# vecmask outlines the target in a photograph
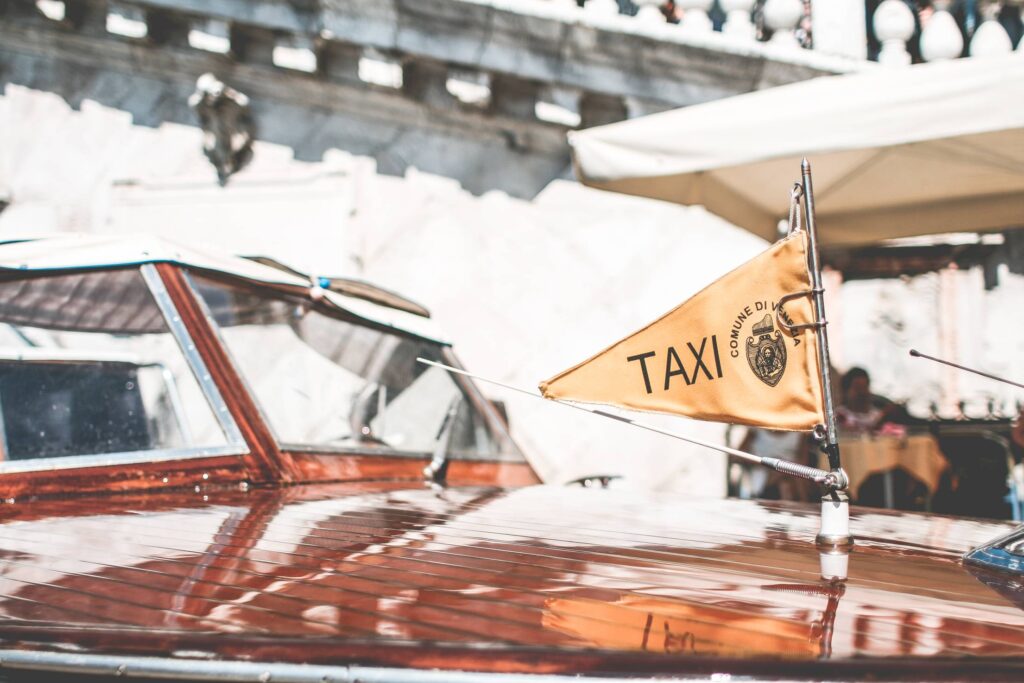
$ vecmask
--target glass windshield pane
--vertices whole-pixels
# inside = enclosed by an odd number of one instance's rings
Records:
[[[6,462],[173,450],[181,457],[228,445],[228,441],[139,270],[125,269],[49,276],[0,283],[0,436]]]
[[[379,330],[354,321],[343,320],[313,308],[309,301],[232,286],[192,273],[192,282],[220,328],[221,336],[280,441],[286,446],[421,454],[432,453],[443,435],[449,456],[455,459],[522,459],[505,434],[494,434],[471,400],[447,372],[416,362],[417,356],[441,361],[443,348],[438,344]],[[455,416],[444,429],[449,411]]]

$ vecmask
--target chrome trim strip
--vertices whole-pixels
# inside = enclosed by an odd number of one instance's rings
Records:
[[[236,447],[245,447],[245,442],[219,391],[177,311],[156,268],[152,263],[141,265],[140,270],[172,332],[187,360],[229,443]]]
[[[429,461],[432,456],[432,452],[422,451],[402,451],[374,445],[361,448],[357,446],[348,447],[344,446],[307,444],[296,444],[282,443],[281,447],[282,451],[289,452],[329,456],[342,456],[351,455],[385,457],[397,459]],[[496,464],[526,464],[526,460],[517,454],[500,453],[496,454],[476,454],[457,451],[448,453],[449,462],[466,462]]]
[[[636,678],[538,674],[500,673],[371,667],[352,665],[331,666],[284,663],[269,663],[67,653],[38,651],[0,650],[0,670],[23,670],[130,678],[192,680],[228,682],[267,683],[408,683],[602,683],[654,681],[651,677]],[[715,680],[697,675],[684,677],[686,681]],[[682,680],[674,677],[657,677],[657,681]]]
[[[307,453],[332,456],[356,455],[363,456],[379,456],[399,459],[418,460],[429,460],[431,456],[427,451],[401,451],[373,444],[365,447],[352,446],[305,444],[298,444],[285,442],[281,444],[281,449],[286,452]]]
[[[243,455],[246,451],[243,444],[230,444],[222,446],[152,450],[69,456],[8,461],[0,462],[0,474],[62,470],[155,462],[163,462],[226,455]]]

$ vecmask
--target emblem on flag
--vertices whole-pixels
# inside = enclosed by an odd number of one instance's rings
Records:
[[[775,330],[770,313],[766,315],[760,322],[754,325],[752,332],[753,336],[746,338],[746,356],[751,369],[757,377],[770,387],[775,387],[781,379],[786,369],[786,348],[781,332]]]

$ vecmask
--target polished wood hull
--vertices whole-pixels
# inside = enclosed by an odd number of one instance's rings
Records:
[[[719,500],[547,486],[506,489],[473,487],[433,488],[398,482],[364,482],[246,490],[209,488],[142,496],[49,501],[0,509],[0,636],[10,648],[129,655],[504,672],[623,674],[631,672],[809,676],[888,672],[893,676],[1010,675],[1024,655],[1024,612],[985,577],[976,577],[960,562],[961,553],[1007,529],[1006,524],[855,509],[852,522],[857,539],[845,585],[822,581],[815,545],[816,510],[795,504]]]

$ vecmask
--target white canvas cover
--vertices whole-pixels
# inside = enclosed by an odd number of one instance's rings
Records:
[[[158,262],[167,262],[268,286],[299,296],[308,296],[319,277],[306,275],[293,270],[270,266],[251,259],[178,243],[162,238],[146,235],[125,236],[121,235],[64,234],[55,236],[0,243],[0,270],[35,271],[91,270]],[[327,303],[360,318],[431,340],[442,340],[435,325],[429,318],[330,290],[317,292]],[[368,290],[374,289],[369,285],[362,285]],[[385,297],[390,293],[381,291]]]
[[[801,158],[807,157],[812,163],[819,232],[826,245],[869,243],[889,238],[947,232],[996,230],[1024,224],[1024,57],[1017,53],[1004,56],[970,58],[897,69],[878,68],[852,75],[824,77],[569,134],[578,175],[586,185],[690,205],[697,204],[766,239],[775,239],[778,221],[787,214],[790,184],[799,179]]]

